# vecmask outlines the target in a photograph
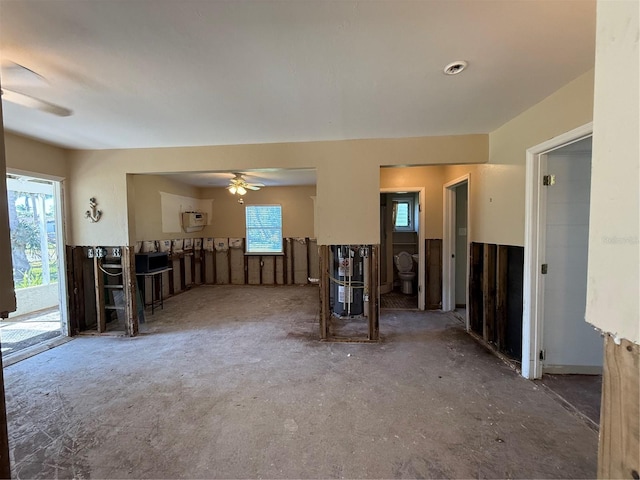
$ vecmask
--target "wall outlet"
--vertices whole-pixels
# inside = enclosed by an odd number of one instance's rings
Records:
[[[87,257],[89,258],[93,258],[94,256],[94,252],[93,248],[88,248],[87,251]]]
[[[103,258],[105,257],[107,253],[105,248],[101,247],[97,247],[95,250],[95,256],[98,258]]]
[[[122,249],[118,247],[114,247],[112,250],[112,256],[116,258],[120,258],[122,255],[121,250]]]

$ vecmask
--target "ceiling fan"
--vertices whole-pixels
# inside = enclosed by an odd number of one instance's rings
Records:
[[[227,188],[231,194],[237,194],[241,196],[247,193],[247,190],[252,190],[256,191],[265,186],[264,184],[260,183],[248,183],[243,177],[242,173],[234,173],[234,177],[230,179],[229,184]]]
[[[3,86],[0,90],[0,94],[3,100],[23,106],[35,109],[58,116],[64,117],[69,116],[73,113],[70,109],[60,106],[10,88]],[[16,85],[19,89],[30,86],[43,86],[48,84],[45,78],[28,68],[13,62],[5,61],[1,63],[3,84]]]

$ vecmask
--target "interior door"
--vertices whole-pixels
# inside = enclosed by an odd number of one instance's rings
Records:
[[[544,305],[542,369],[544,373],[599,373],[603,356],[603,344],[601,336],[585,319],[591,168],[590,138],[587,150],[580,151],[575,145],[568,153],[560,149],[548,155],[545,175],[551,175],[544,190],[546,197],[546,226],[544,261],[547,273],[543,275],[544,289]]]

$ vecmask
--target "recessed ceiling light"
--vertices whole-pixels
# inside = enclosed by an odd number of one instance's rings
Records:
[[[456,61],[449,64],[443,70],[446,75],[455,75],[461,73],[468,65],[467,61],[461,60],[460,61]]]

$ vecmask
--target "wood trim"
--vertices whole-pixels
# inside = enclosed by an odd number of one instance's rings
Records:
[[[602,390],[602,402],[600,422],[600,437],[598,457],[598,478],[638,478],[640,469],[640,346],[622,338],[618,345],[610,335],[606,335],[604,341],[604,364]]]

